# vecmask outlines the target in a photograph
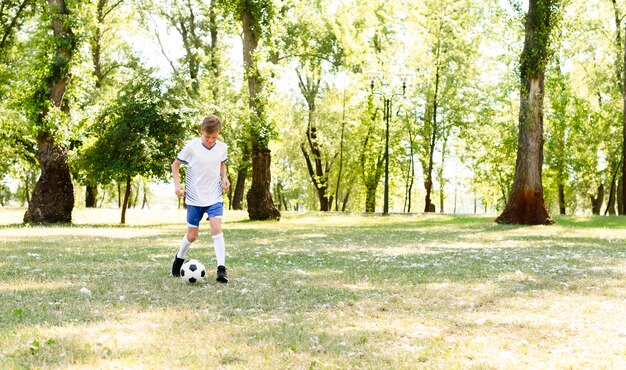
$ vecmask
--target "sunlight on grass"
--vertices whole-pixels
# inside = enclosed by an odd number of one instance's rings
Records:
[[[0,293],[17,292],[25,291],[30,290],[43,291],[61,288],[66,287],[71,283],[59,281],[49,281],[41,282],[35,281],[21,280],[9,283],[5,282],[0,282]]]

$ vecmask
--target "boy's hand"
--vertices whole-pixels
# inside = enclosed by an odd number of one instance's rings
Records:
[[[224,191],[228,191],[231,185],[227,177],[223,177],[225,178],[222,178],[222,187]]]
[[[185,192],[183,187],[181,186],[183,185],[175,185],[175,192],[177,196],[182,197],[183,197]]]

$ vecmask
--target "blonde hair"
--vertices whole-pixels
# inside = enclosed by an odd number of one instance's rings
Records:
[[[221,130],[222,126],[221,120],[215,115],[210,115],[205,118],[204,119],[201,125],[201,132],[209,133],[209,134],[222,131]]]

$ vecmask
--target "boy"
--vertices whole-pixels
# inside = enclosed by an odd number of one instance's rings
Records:
[[[228,190],[230,186],[225,165],[227,158],[227,145],[217,139],[221,131],[221,121],[216,115],[210,115],[203,120],[200,129],[201,137],[190,141],[186,144],[172,164],[172,173],[177,197],[185,195],[187,207],[187,234],[182,238],[179,250],[175,256],[172,266],[172,274],[175,278],[180,276],[180,270],[184,262],[186,252],[198,236],[200,222],[204,214],[208,215],[217,263],[217,282],[227,283],[228,279],[225,266],[225,243],[221,228],[221,222],[223,214],[223,205],[222,190]],[[185,188],[180,184],[180,168],[182,164],[187,165]]]

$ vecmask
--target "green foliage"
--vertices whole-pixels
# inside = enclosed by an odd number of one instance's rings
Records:
[[[88,144],[79,156],[77,166],[85,177],[104,184],[114,181],[120,181],[137,176],[141,176],[152,179],[166,179],[169,174],[169,166],[186,135],[186,126],[190,120],[186,111],[170,109],[167,101],[164,101],[160,80],[140,74],[122,89],[117,99],[101,113],[93,129],[93,142]]]
[[[562,4],[566,0],[530,0],[529,13],[526,18],[531,20],[526,24],[527,32],[524,51],[522,52],[520,64],[520,70],[522,78],[527,77],[534,77],[541,73],[542,75],[545,70],[551,54],[550,44],[552,36],[552,32],[557,26],[561,14]]]

